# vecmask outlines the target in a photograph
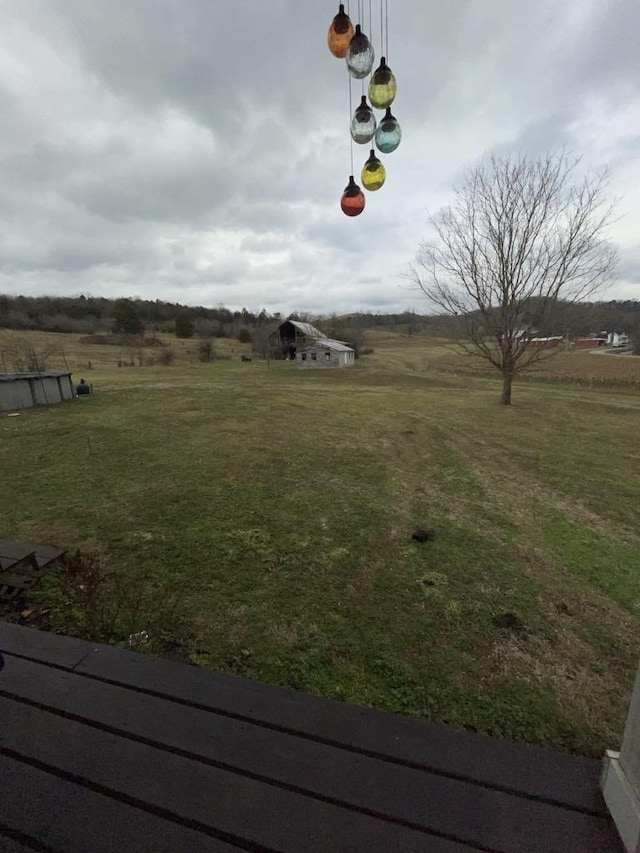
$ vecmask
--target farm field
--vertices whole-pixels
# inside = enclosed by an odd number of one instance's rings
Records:
[[[579,385],[583,387],[626,388],[640,390],[640,357],[626,355],[607,349],[591,351],[560,352],[549,359],[541,361],[522,374],[520,381],[526,382],[537,381]],[[492,369],[484,362],[458,354],[450,353],[438,361],[438,368],[462,375],[473,376],[491,376]]]
[[[442,341],[377,331],[367,336],[376,352],[344,371],[301,371],[287,362],[240,364],[241,344],[216,340],[216,349],[232,358],[201,365],[191,352],[198,342],[170,339],[178,354],[174,366],[121,367],[113,347],[80,345],[76,336],[34,336],[34,346],[58,345],[76,378],[84,374],[96,391],[89,399],[0,418],[0,536],[51,544],[84,554],[66,573],[49,574],[29,602],[45,627],[126,645],[129,635],[148,630],[148,649],[208,666],[349,701],[595,756],[619,744],[640,650],[640,431],[640,359],[625,359],[637,379],[601,378],[620,357],[571,352],[544,366],[549,373],[516,384],[512,409],[498,407],[499,382],[486,375],[468,375]],[[411,540],[412,531],[423,526],[435,527],[436,539],[423,545]]]

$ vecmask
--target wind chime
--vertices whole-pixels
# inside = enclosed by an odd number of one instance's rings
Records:
[[[348,216],[355,217],[364,210],[366,202],[365,195],[353,177],[353,143],[364,145],[374,142],[369,155],[361,170],[361,181],[365,190],[372,192],[381,188],[386,181],[386,168],[376,154],[375,149],[384,154],[389,154],[396,150],[400,143],[402,135],[400,126],[390,109],[397,92],[397,80],[387,64],[388,50],[388,0],[380,0],[380,43],[382,56],[378,67],[372,72],[374,61],[374,49],[371,41],[363,31],[360,22],[354,26],[342,3],[329,28],[327,39],[329,49],[333,56],[346,60],[349,88],[350,143],[351,173],[348,184],[341,197],[341,209]],[[361,80],[362,91],[360,103],[353,112],[352,97],[352,79]],[[364,25],[364,0],[358,0],[358,17]],[[372,108],[384,111],[384,115],[378,121]],[[365,92],[365,79],[370,76],[367,99]],[[371,0],[369,0],[369,30],[371,33]]]

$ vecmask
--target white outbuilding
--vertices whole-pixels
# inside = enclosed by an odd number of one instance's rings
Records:
[[[328,338],[318,340],[298,351],[295,356],[299,366],[303,368],[329,368],[353,366],[355,362],[355,350],[344,343]]]

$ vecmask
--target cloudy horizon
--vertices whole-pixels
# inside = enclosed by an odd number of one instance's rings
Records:
[[[242,0],[226,4],[197,0],[3,0],[0,13],[0,293],[155,298],[186,304],[312,314],[428,310],[425,300],[402,277],[427,231],[427,212],[446,204],[463,170],[489,150],[511,149],[536,156],[567,147],[591,169],[609,168],[611,197],[620,198],[610,236],[620,249],[619,279],[600,298],[640,299],[640,61],[636,46],[640,23],[638,0],[571,0],[563,5],[547,0],[532,4],[519,0],[467,0],[428,9],[422,0],[389,0],[389,61],[400,86],[393,110],[404,130],[399,150],[384,158],[388,179],[381,191],[367,195],[367,209],[353,220],[340,212],[339,199],[350,172],[348,76],[344,64],[326,50],[326,32],[338,3]],[[365,24],[373,8],[371,35],[379,57],[379,0],[363,3]],[[354,170],[358,175],[370,146],[354,146]],[[359,98],[360,83],[353,81],[352,100]],[[359,3],[351,0],[353,19]]]

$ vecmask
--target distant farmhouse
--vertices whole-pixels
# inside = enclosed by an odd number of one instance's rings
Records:
[[[353,365],[355,361],[355,351],[344,342],[334,340],[329,338],[321,331],[309,323],[293,320],[287,320],[278,327],[270,336],[269,345],[272,357],[276,358],[296,360],[300,367],[343,367]]]
[[[608,334],[608,344],[616,348],[626,347],[631,345],[631,340],[629,335],[625,333],[617,332],[613,332]]]

